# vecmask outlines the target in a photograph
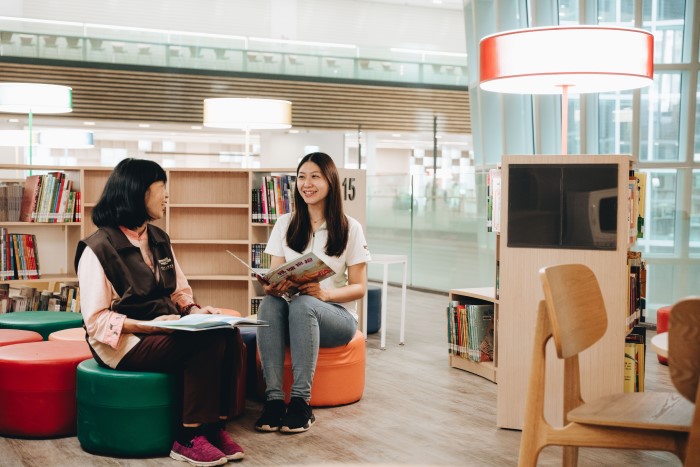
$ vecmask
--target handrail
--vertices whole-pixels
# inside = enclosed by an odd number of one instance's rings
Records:
[[[0,56],[5,56],[174,68],[195,69],[340,79],[395,82],[430,85],[467,86],[466,65],[466,54],[426,51],[409,49],[363,48],[349,44],[313,42],[129,27],[121,27],[84,23],[5,17],[0,16]],[[415,55],[416,59],[406,59],[406,55]]]

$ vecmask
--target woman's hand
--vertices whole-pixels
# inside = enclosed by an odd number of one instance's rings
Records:
[[[215,308],[211,306],[206,306],[202,308],[200,308],[196,306],[195,306],[190,309],[190,314],[219,314],[222,312],[217,308]]]
[[[314,297],[322,301],[326,302],[330,301],[330,294],[328,290],[321,288],[320,283],[316,282],[312,282],[299,286],[300,293]]]
[[[276,285],[262,285],[266,295],[270,295],[280,297],[287,295],[291,287],[295,286],[294,282],[285,279]]]

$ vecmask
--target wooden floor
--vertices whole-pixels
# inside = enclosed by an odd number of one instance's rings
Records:
[[[252,428],[262,405],[249,400],[244,415],[227,426],[246,451],[246,457],[240,465],[437,465],[460,466],[511,466],[516,464],[520,438],[520,431],[498,429],[495,425],[496,386],[487,380],[448,366],[445,339],[445,310],[448,295],[409,291],[405,346],[398,346],[398,308],[400,289],[391,287],[389,293],[389,313],[386,351],[379,350],[379,333],[370,335],[367,344],[366,390],[360,402],[348,406],[314,410],[317,422],[311,430],[302,434],[258,433]],[[0,437],[0,466],[130,466],[188,465],[167,458],[119,459],[91,455],[82,451],[76,437],[47,440],[21,440]],[[669,453],[589,449],[581,449],[579,466],[680,466],[679,460]],[[647,351],[647,390],[671,390],[667,367],[658,364],[654,353]],[[546,448],[540,456],[540,465],[561,465],[560,448]]]

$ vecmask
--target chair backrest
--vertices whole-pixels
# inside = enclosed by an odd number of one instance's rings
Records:
[[[673,305],[669,318],[669,370],[672,381],[677,390],[687,399],[695,403],[700,376],[700,297],[692,297],[680,301]]]
[[[566,264],[541,268],[540,275],[544,292],[547,312],[551,325],[557,353],[559,358],[568,358],[577,354],[594,344],[605,334],[607,327],[607,315],[603,298],[598,282],[593,272],[587,266],[580,264]]]

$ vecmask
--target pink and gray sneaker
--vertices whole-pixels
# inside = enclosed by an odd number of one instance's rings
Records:
[[[170,457],[176,460],[187,462],[196,466],[207,467],[225,464],[228,460],[226,455],[220,450],[209,442],[205,436],[200,435],[195,437],[188,443],[183,445],[176,441],[174,443],[170,453]]]
[[[238,443],[234,441],[230,434],[225,429],[218,429],[208,438],[212,445],[219,449],[224,454],[228,460],[239,460],[245,457],[243,448]]]

